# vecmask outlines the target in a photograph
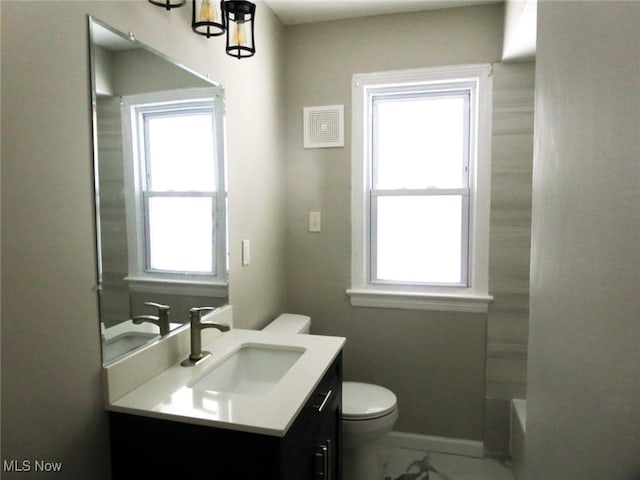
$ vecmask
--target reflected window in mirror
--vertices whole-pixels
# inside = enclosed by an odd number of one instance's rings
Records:
[[[104,363],[109,364],[151,343],[162,341],[161,316],[168,314],[170,332],[189,322],[189,309],[196,306],[221,306],[229,303],[228,269],[226,228],[227,216],[224,147],[224,90],[221,85],[181,65],[174,60],[103,23],[89,17],[94,157],[98,298]],[[156,316],[159,322],[150,322]]]
[[[188,92],[182,91],[178,97],[170,92],[136,95],[123,98],[123,122],[126,147],[126,192],[129,259],[129,281],[139,286],[160,281],[183,294],[200,286],[226,282],[226,258],[224,222],[225,202],[223,148],[216,135],[222,120],[222,101],[209,90],[194,89]]]

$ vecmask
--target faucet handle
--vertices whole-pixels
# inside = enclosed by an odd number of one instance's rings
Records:
[[[164,311],[168,312],[170,310],[170,306],[168,305],[158,303],[154,302],[144,302],[144,305],[152,307],[157,308],[159,312],[164,312]]]

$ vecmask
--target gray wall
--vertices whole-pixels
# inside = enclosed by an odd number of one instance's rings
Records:
[[[231,295],[238,327],[255,327],[285,309],[284,282],[284,204],[283,160],[282,57],[283,27],[266,8],[258,15],[257,36],[258,56],[242,62],[225,55],[222,39],[208,40],[192,33],[189,26],[190,6],[169,13],[146,2],[19,2],[3,1],[1,30],[2,80],[2,228],[2,459],[63,461],[63,478],[109,479],[109,455],[105,413],[102,408],[101,367],[97,301],[92,286],[96,283],[92,177],[87,14],[91,14],[122,31],[136,33],[137,39],[226,85],[228,141],[231,268]],[[241,268],[239,250],[241,238],[252,240],[252,264]],[[21,478],[33,478],[35,474],[14,474]],[[15,476],[3,473],[2,478]]]
[[[640,298],[640,97],[640,5],[636,2],[540,2],[538,16],[538,46],[536,70],[536,100],[533,215],[527,433],[525,449],[525,477],[531,480],[604,479],[629,480],[640,478]]]
[[[350,173],[351,79],[353,74],[397,69],[499,61],[501,54],[503,18],[501,5],[485,6],[356,19],[290,27],[286,32],[287,53],[286,76],[288,143],[287,255],[289,307],[291,311],[311,315],[315,333],[347,336],[344,360],[346,378],[383,384],[398,395],[400,417],[395,430],[407,432],[481,440],[483,435],[483,416],[485,384],[486,315],[350,307],[346,293],[350,280]],[[345,104],[345,148],[306,150],[302,148],[302,111],[304,106]],[[308,211],[322,211],[322,233],[308,233]]]

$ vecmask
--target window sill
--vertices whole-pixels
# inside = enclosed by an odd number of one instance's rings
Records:
[[[351,305],[357,307],[367,307],[441,311],[448,311],[478,313],[487,313],[488,305],[494,298],[490,295],[466,294],[451,294],[404,292],[381,290],[359,289],[350,289],[346,292],[350,297]]]
[[[129,283],[129,291],[139,293],[149,293],[175,295],[186,295],[208,297],[228,297],[228,285],[225,283],[215,283],[211,281],[199,281],[166,279],[153,279],[137,277],[126,277],[125,280]]]

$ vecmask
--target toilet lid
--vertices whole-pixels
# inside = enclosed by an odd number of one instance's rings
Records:
[[[394,393],[388,389],[377,385],[357,382],[343,382],[342,387],[342,419],[361,420],[375,418],[383,416],[393,411],[396,407],[397,399]]]

